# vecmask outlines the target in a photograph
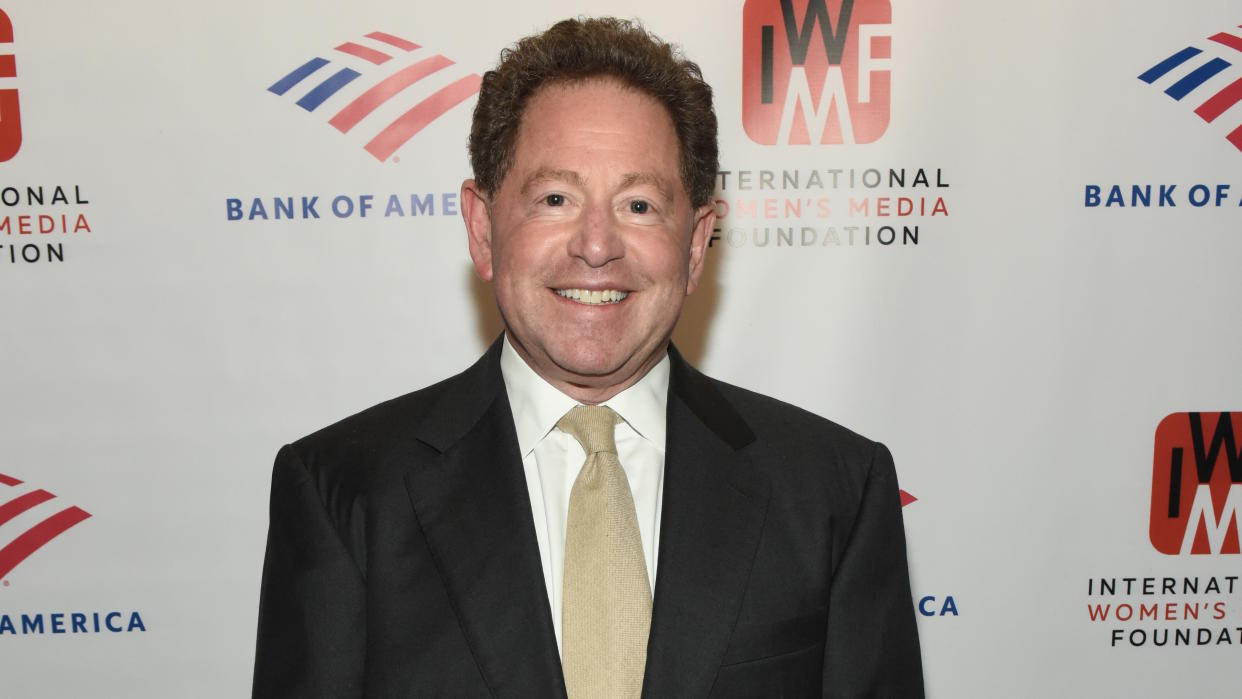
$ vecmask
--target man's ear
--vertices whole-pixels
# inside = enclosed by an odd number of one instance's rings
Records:
[[[705,252],[713,231],[716,218],[715,208],[711,203],[695,209],[693,226],[690,244],[689,267],[686,294],[691,295],[697,287],[702,272],[705,259]]]
[[[491,281],[493,276],[491,235],[492,227],[489,197],[473,179],[467,179],[462,184],[459,200],[468,238],[469,252],[475,267],[476,274],[484,281]]]

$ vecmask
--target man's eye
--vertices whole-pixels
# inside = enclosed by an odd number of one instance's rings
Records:
[[[545,205],[556,207],[562,206],[565,202],[565,197],[561,194],[550,194],[545,197]]]
[[[630,203],[630,209],[632,213],[639,214],[645,214],[649,212],[650,206],[648,202],[640,200],[635,200]]]

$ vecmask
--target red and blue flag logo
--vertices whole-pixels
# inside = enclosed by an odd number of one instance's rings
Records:
[[[1187,46],[1164,59],[1137,77],[1145,83],[1163,88],[1164,93],[1178,102],[1193,105],[1193,112],[1210,125],[1242,99],[1242,36],[1229,32],[1218,32],[1196,45]],[[1242,115],[1235,109],[1228,118],[1238,125],[1227,134],[1226,138],[1237,150],[1242,150]]]
[[[19,564],[51,541],[92,515],[76,506],[64,507],[54,494],[44,489],[27,487],[20,479],[0,473],[0,578],[3,578]]]
[[[374,128],[375,132],[363,148],[378,160],[384,161],[433,121],[477,93],[481,82],[480,75],[455,70],[455,62],[442,55],[426,55],[418,44],[389,33],[374,31],[355,41],[349,41],[334,47],[331,59],[317,56],[297,67],[270,86],[267,91],[280,96],[294,96],[299,107],[312,114],[327,104],[336,107],[327,122],[343,134],[357,128]],[[408,96],[408,90],[425,79],[441,80],[444,84],[412,104],[396,117],[373,123],[383,107],[403,95]]]

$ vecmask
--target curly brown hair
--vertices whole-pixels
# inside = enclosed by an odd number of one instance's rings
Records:
[[[542,86],[607,76],[646,94],[663,104],[671,117],[680,145],[680,175],[694,207],[711,203],[718,166],[717,123],[712,104],[712,89],[705,83],[698,65],[682,56],[680,51],[631,21],[606,17],[569,19],[557,23],[541,34],[527,37],[501,52],[499,65],[484,75],[469,137],[469,152],[476,182],[488,195],[494,194],[512,164],[518,131],[526,105]]]

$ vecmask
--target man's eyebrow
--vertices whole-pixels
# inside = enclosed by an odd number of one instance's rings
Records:
[[[527,195],[538,184],[542,182],[553,181],[565,182],[576,187],[585,187],[585,180],[577,172],[570,170],[550,168],[541,168],[530,175],[522,184],[520,191],[523,196]]]
[[[648,185],[654,187],[659,193],[664,204],[670,204],[674,199],[673,190],[665,180],[654,174],[645,172],[639,172],[635,173],[627,173],[622,180],[622,189],[638,185]]]

